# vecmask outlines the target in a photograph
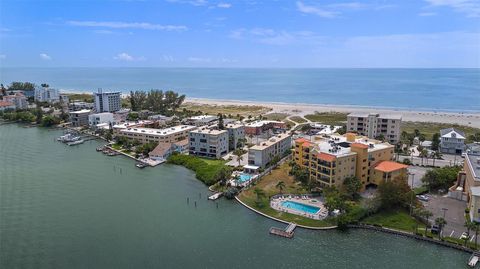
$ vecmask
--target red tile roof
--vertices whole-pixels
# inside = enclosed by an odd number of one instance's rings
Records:
[[[318,158],[325,161],[332,162],[337,158],[333,155],[325,153],[320,153],[317,155],[317,159]]]
[[[14,104],[10,102],[5,101],[1,101],[0,99],[0,107],[3,107],[14,106]]]
[[[388,173],[389,172],[397,171],[398,170],[405,169],[409,166],[403,164],[391,161],[382,161],[375,165],[375,170]]]
[[[360,143],[353,143],[352,142],[351,147],[355,147],[359,148],[368,149],[368,145],[367,145]]]

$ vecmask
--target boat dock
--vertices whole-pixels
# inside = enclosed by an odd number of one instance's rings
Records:
[[[480,253],[478,252],[474,252],[470,257],[468,262],[468,266],[472,268],[474,268],[477,264],[479,260]]]
[[[289,225],[284,229],[279,228],[275,227],[271,227],[270,230],[270,234],[276,235],[288,238],[293,238],[294,234],[294,231],[297,225],[294,223],[289,223]]]

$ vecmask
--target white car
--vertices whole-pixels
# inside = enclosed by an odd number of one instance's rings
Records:
[[[460,239],[464,240],[468,239],[467,240],[470,238],[467,232],[463,232],[461,236],[460,235]]]
[[[426,195],[417,195],[417,198],[422,201],[428,202],[429,201],[429,197]]]

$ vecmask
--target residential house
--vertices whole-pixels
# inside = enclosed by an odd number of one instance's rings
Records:
[[[465,143],[466,137],[464,132],[460,130],[453,128],[446,128],[448,129],[444,129],[440,130],[440,150],[442,153],[453,154],[462,154],[465,150]]]

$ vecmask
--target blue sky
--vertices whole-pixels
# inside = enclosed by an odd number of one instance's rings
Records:
[[[160,67],[431,67],[480,67],[480,0],[410,0],[394,1],[382,0],[360,1],[273,1],[247,0],[243,1],[185,0],[116,0],[95,1],[91,0],[49,1],[1,0],[0,5],[0,65],[6,67],[62,67],[66,66],[95,67],[125,66]]]

